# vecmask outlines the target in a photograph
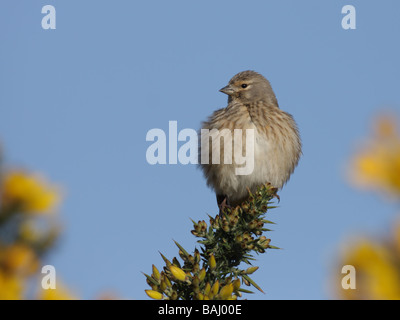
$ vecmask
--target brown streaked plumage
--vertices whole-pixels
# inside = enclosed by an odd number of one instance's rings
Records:
[[[301,142],[297,126],[292,116],[279,108],[277,100],[268,80],[258,73],[253,71],[244,71],[237,74],[230,80],[228,85],[219,91],[228,94],[228,103],[227,107],[214,112],[207,121],[203,123],[202,129],[217,130],[229,129],[233,136],[234,129],[243,129],[242,137],[243,145],[238,145],[235,139],[233,143],[233,149],[242,147],[242,153],[246,155],[246,129],[254,129],[255,136],[254,147],[254,170],[249,175],[237,175],[235,169],[241,167],[233,157],[232,164],[224,163],[224,150],[227,146],[224,139],[220,139],[220,147],[211,143],[208,148],[200,146],[200,160],[204,152],[209,152],[209,164],[200,163],[208,185],[216,191],[218,206],[225,200],[230,205],[235,206],[247,198],[248,194],[247,188],[254,192],[259,186],[268,182],[279,189],[287,182],[298,162],[301,155]],[[220,164],[212,164],[212,154],[218,151],[220,152]]]

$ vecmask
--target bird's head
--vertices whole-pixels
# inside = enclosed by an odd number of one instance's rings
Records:
[[[260,74],[254,71],[244,71],[237,74],[230,80],[228,85],[219,90],[228,95],[228,102],[239,102],[244,104],[248,104],[253,102],[262,101],[272,105],[278,105],[276,97],[274,93],[268,80]]]

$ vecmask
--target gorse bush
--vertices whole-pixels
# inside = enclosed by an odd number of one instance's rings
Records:
[[[193,226],[192,234],[197,237],[200,248],[196,248],[191,255],[175,240],[182,263],[175,257],[171,261],[161,254],[165,264],[161,272],[153,265],[152,275],[145,274],[151,290],[146,290],[147,295],[154,299],[192,299],[197,300],[220,299],[236,299],[244,293],[252,293],[252,291],[243,288],[242,284],[254,287],[262,292],[261,288],[250,277],[259,267],[251,265],[255,254],[264,253],[267,248],[278,248],[269,244],[271,240],[262,234],[270,230],[264,225],[273,223],[265,218],[265,214],[271,209],[276,207],[271,205],[271,201],[276,195],[277,189],[268,184],[261,186],[253,195],[249,190],[249,198],[240,205],[234,208],[228,207],[224,208],[221,213],[213,217],[209,216],[209,224],[203,220],[196,222],[192,220]]]

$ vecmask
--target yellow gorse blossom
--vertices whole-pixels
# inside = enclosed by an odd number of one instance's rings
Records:
[[[23,287],[22,280],[18,277],[14,275],[3,272],[1,268],[0,269],[0,300],[18,300],[22,299]]]
[[[0,246],[0,266],[9,273],[17,274],[21,276],[27,276],[32,274],[38,270],[39,262],[33,250],[27,246],[23,244],[19,243],[15,243],[11,245],[6,247]]]
[[[160,273],[153,264],[151,276],[145,273],[146,283],[152,288],[146,292],[152,299],[161,298],[172,300],[180,299],[185,300],[203,300],[236,299],[244,293],[252,293],[252,291],[241,288],[241,283],[253,287],[262,292],[262,290],[250,276],[259,267],[251,267],[243,270],[241,263],[250,264],[249,260],[254,260],[251,253],[264,253],[266,249],[278,248],[268,244],[272,241],[263,235],[263,231],[270,231],[263,225],[272,222],[263,218],[268,210],[273,207],[269,206],[274,197],[277,197],[277,189],[268,183],[259,187],[254,195],[249,189],[249,198],[241,204],[235,208],[229,207],[222,209],[215,217],[209,216],[209,225],[203,219],[197,222],[192,219],[194,229],[190,231],[198,238],[202,238],[197,242],[202,245],[201,249],[195,248],[192,254],[185,250],[178,242],[174,241],[179,250],[179,257],[183,260],[183,264],[175,257],[170,261],[164,255],[160,253],[165,265]]]
[[[357,186],[372,189],[376,189],[396,196],[400,196],[400,135],[398,132],[396,124],[392,117],[386,116],[382,116],[377,121],[373,136],[367,144],[354,158],[350,170],[350,176],[352,180]]]
[[[40,178],[34,175],[29,175],[20,171],[13,171],[8,173],[4,176],[0,190],[1,203],[5,206],[18,206],[23,212],[46,213],[50,212],[58,202],[59,198],[59,194],[55,188],[47,184]]]
[[[59,191],[38,175],[19,170],[5,170],[0,156],[0,300],[6,299],[11,300],[34,299],[57,300],[77,299],[57,278],[55,289],[43,289],[41,281],[44,275],[40,273],[41,266],[48,264],[41,260],[53,246],[59,234],[59,226],[55,216],[40,216],[41,214],[55,212],[55,207],[58,203],[60,198]],[[38,283],[33,287],[34,282]]]
[[[234,284],[230,283],[221,288],[221,289],[219,294],[221,299],[225,300],[231,297],[233,292],[233,285]]]
[[[211,288],[211,290],[210,294],[213,296],[214,296],[218,293],[219,289],[219,281],[217,280],[213,285]]]
[[[151,298],[156,300],[160,300],[163,299],[163,294],[157,291],[153,290],[145,290],[146,294]]]
[[[381,240],[377,239],[363,239],[346,246],[346,250],[342,253],[340,265],[350,265],[354,267],[355,272],[355,288],[345,290],[339,286],[338,293],[339,297],[346,299],[377,299],[400,300],[400,224],[397,224],[392,235]],[[400,199],[400,134],[398,125],[395,117],[386,115],[379,117],[375,123],[373,135],[353,158],[350,168],[350,176],[352,181],[358,187],[376,190],[396,198]],[[335,283],[341,283],[336,278]]]
[[[343,298],[350,299],[379,299],[396,300],[400,299],[400,274],[396,260],[399,261],[400,257],[395,255],[389,248],[382,244],[372,242],[368,240],[362,240],[345,253],[343,259],[343,264],[354,265],[356,272],[356,290],[340,290],[340,294]]]
[[[211,270],[215,270],[216,266],[216,260],[214,255],[212,254],[209,259],[209,263],[210,267]]]
[[[39,290],[38,299],[43,300],[76,300],[78,299],[74,294],[70,292],[70,290],[66,288],[63,284],[58,281],[57,280],[56,288],[54,289],[44,289],[42,288]]]
[[[240,279],[237,279],[232,282],[233,286],[233,290],[236,291],[238,291],[240,289],[240,285],[241,285]]]

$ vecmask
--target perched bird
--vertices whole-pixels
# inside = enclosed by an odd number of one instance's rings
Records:
[[[235,75],[224,88],[219,90],[228,95],[228,103],[227,107],[217,110],[202,125],[202,136],[199,153],[200,165],[208,184],[216,193],[218,206],[236,206],[248,197],[248,189],[253,192],[260,186],[269,182],[275,187],[279,189],[287,182],[297,164],[302,153],[301,148],[301,141],[297,126],[292,116],[280,109],[275,95],[268,80],[258,73],[253,71],[244,71]],[[253,170],[248,174],[237,174],[237,168],[243,167],[236,158],[225,160],[224,151],[240,148],[240,155],[246,154],[246,149],[254,149],[254,163]],[[254,137],[251,148],[246,143],[247,129],[253,129]],[[203,133],[211,132],[216,128],[218,144]],[[234,129],[242,129],[241,133],[242,137],[241,142],[234,138]],[[227,128],[231,133],[232,141],[225,139],[221,133]],[[219,161],[213,161],[213,154],[219,152],[220,156]]]

